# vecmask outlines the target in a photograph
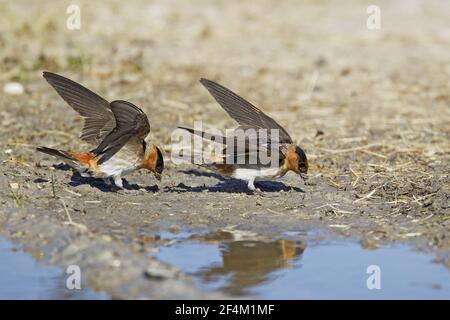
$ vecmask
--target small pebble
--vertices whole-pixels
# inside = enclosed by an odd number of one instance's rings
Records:
[[[176,276],[176,272],[174,270],[162,268],[154,268],[150,267],[145,270],[144,275],[148,278],[159,280],[171,278],[173,278]]]
[[[19,189],[19,184],[17,183],[10,183],[10,185],[11,189],[15,190]]]
[[[20,95],[24,93],[24,88],[22,84],[17,82],[11,82],[5,84],[3,89],[4,93],[12,95]]]

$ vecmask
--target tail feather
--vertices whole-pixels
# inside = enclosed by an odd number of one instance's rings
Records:
[[[73,169],[77,171],[84,177],[92,176],[93,172],[91,172],[90,167],[85,165],[84,164],[80,162],[68,152],[62,150],[58,150],[41,146],[37,148],[37,151],[53,156],[54,156],[62,160]]]
[[[76,159],[71,156],[68,152],[64,151],[41,146],[42,147],[37,147],[37,151],[50,155],[64,159],[73,161],[77,161]]]
[[[207,133],[207,132],[195,130],[194,129],[180,126],[177,127],[180,129],[182,129],[187,131],[191,133],[192,134],[197,135],[205,139],[220,143],[225,144],[226,140],[226,138],[220,135]]]

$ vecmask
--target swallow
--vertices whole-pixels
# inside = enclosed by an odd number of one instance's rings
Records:
[[[129,102],[121,100],[109,102],[95,93],[75,82],[60,75],[44,71],[43,76],[46,80],[67,103],[84,118],[84,124],[80,138],[84,141],[96,147],[87,152],[82,152],[58,150],[45,147],[37,147],[38,151],[54,156],[62,160],[84,177],[102,178],[108,184],[113,180],[116,187],[123,189],[122,176],[140,169],[146,169],[152,172],[160,182],[164,164],[163,155],[156,145],[149,146],[145,140],[150,131],[150,124],[146,115],[140,108]]]
[[[287,131],[274,120],[252,104],[223,86],[207,79],[201,79],[200,82],[209,92],[217,102],[239,125],[240,132],[235,129],[232,135],[227,137],[209,134],[205,132],[185,127],[177,127],[207,139],[221,143],[224,147],[221,155],[212,157],[209,164],[199,164],[222,175],[246,181],[250,191],[260,191],[254,187],[254,180],[267,179],[274,179],[282,177],[288,172],[292,171],[301,176],[305,181],[308,168],[308,162],[306,154],[301,147],[295,144]],[[258,161],[252,164],[249,160],[249,156],[253,154],[257,156],[262,152],[267,152],[270,156],[274,150],[278,152],[278,162],[268,164]],[[242,130],[253,129],[256,133],[256,139],[242,138]],[[267,139],[260,139],[259,133],[261,129],[267,131]],[[244,142],[243,151],[236,151],[236,145],[240,142]],[[237,161],[238,156],[244,156],[244,164]],[[278,137],[270,134],[274,128],[278,133]]]

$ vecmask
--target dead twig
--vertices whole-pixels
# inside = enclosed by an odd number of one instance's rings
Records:
[[[68,221],[62,223],[65,225],[71,225],[80,229],[84,231],[87,231],[88,229],[84,224],[74,223],[72,219],[69,212],[63,199],[60,199],[66,214]]]

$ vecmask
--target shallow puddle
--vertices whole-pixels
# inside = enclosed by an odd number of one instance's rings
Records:
[[[98,299],[108,299],[109,295],[94,292],[86,287],[82,282],[81,289],[69,290],[66,286],[66,282],[68,275],[60,268],[52,266],[48,266],[38,261],[28,254],[15,247],[12,243],[1,237],[0,238],[0,299]]]
[[[364,249],[357,243],[346,241],[337,241],[332,243],[308,245],[291,240],[281,240],[269,242],[244,239],[234,240],[233,234],[221,233],[218,238],[216,233],[212,237],[207,235],[199,239],[195,237],[180,237],[169,245],[160,247],[154,255],[161,260],[180,267],[183,271],[191,275],[197,285],[206,290],[224,292],[235,297],[270,299],[450,299],[450,272],[444,265],[433,263],[433,256],[416,251],[407,246],[399,245],[385,247],[375,250]],[[173,239],[169,234],[162,234],[161,240],[166,236]]]
[[[159,259],[178,267],[191,276],[197,286],[207,291],[219,291],[238,298],[283,299],[450,299],[450,272],[444,265],[433,263],[433,255],[418,252],[407,246],[401,245],[385,247],[375,250],[364,249],[358,243],[347,241],[305,243],[293,240],[296,235],[286,234],[286,239],[274,241],[264,241],[253,234],[242,232],[219,232],[197,235],[186,232],[177,233],[163,232],[158,236],[162,245],[149,253]],[[70,290],[66,288],[67,274],[60,268],[46,265],[34,259],[31,255],[19,250],[10,242],[0,236],[0,299],[110,299],[107,294],[93,292],[82,283],[82,290]],[[368,278],[370,287],[379,285],[381,289],[368,289]]]

